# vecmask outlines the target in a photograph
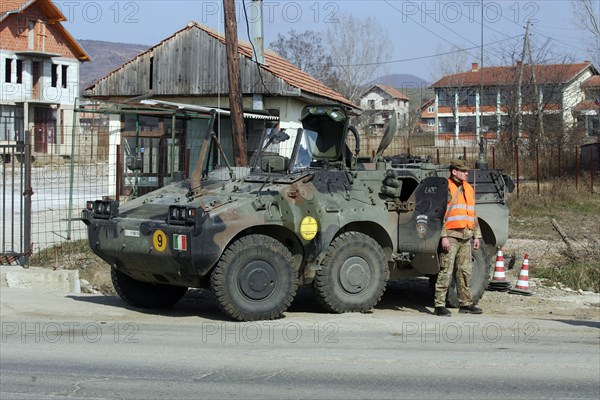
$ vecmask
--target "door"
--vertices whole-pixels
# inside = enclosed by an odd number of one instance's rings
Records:
[[[34,107],[34,152],[48,154],[48,144],[56,144],[56,119],[54,110],[48,108]]]
[[[399,224],[398,245],[399,252],[411,252],[414,256],[410,263],[415,269],[423,274],[435,274],[439,272],[439,264],[437,255],[442,225],[448,202],[448,183],[446,178],[438,177],[429,177],[421,181],[408,201],[416,205],[411,215],[401,216]]]
[[[37,100],[41,99],[40,98],[40,92],[39,83],[42,71],[42,62],[40,61],[33,61],[32,64],[32,99]]]

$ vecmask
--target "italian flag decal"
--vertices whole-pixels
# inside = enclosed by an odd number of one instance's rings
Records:
[[[173,237],[173,244],[174,250],[185,251],[187,251],[187,236],[185,235],[174,234]]]

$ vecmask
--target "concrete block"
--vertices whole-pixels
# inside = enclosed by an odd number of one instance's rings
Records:
[[[57,293],[80,293],[81,290],[79,278],[79,274],[77,270],[56,270],[36,269],[30,268],[17,271],[7,271],[5,279],[8,287],[15,288],[21,288],[39,290]]]

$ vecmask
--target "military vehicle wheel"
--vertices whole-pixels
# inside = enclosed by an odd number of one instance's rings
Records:
[[[372,238],[364,234],[356,232],[347,232],[335,239],[329,247],[320,268],[317,272],[313,284],[313,290],[320,304],[328,311],[338,313],[368,311],[376,305],[384,293],[389,275],[389,271],[382,247]]]
[[[477,304],[483,295],[485,291],[489,281],[490,270],[491,266],[490,259],[488,252],[488,247],[481,238],[480,248],[477,250],[472,250],[472,257],[473,263],[470,286],[472,297],[474,304]],[[448,290],[447,301],[447,305],[451,307],[458,307],[459,303],[456,290],[456,283],[454,278]]]
[[[234,242],[226,249],[211,276],[211,288],[216,297],[220,309],[231,318],[242,321],[267,320],[281,317],[290,305],[296,293],[298,286],[298,266],[294,263],[291,252],[280,242],[270,237],[262,235],[249,235]]]
[[[188,289],[187,287],[176,286],[161,284],[155,284],[146,282],[138,281],[132,278],[115,268],[111,268],[111,279],[114,287],[119,297],[131,306],[143,308],[166,308],[175,304],[184,296]]]

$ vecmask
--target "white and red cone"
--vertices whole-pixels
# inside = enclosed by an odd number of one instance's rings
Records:
[[[509,293],[530,296],[533,294],[529,288],[529,271],[528,267],[529,265],[528,258],[528,254],[525,254],[522,266],[517,283],[516,284],[514,289],[510,289]]]
[[[494,291],[506,291],[510,289],[510,282],[506,281],[506,277],[504,265],[504,259],[502,249],[500,246],[498,250],[495,267],[492,280],[488,284],[487,290]]]

